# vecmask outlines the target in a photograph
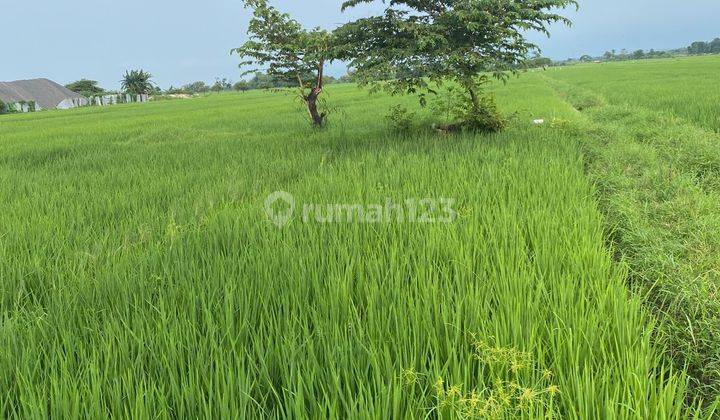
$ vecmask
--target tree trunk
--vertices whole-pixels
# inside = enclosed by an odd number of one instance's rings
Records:
[[[317,106],[317,99],[323,90],[324,68],[324,60],[322,58],[318,64],[318,69],[316,83],[310,94],[306,97],[306,101],[309,113],[313,122],[314,126],[319,127],[323,126],[326,114],[324,113],[319,113]]]
[[[320,127],[324,124],[325,114],[318,111],[317,102],[318,97],[320,93],[320,89],[314,88],[310,94],[306,96],[305,100],[309,113],[314,125],[317,127]]]
[[[301,92],[301,96],[307,107],[310,116],[315,127],[322,127],[324,124],[326,113],[321,113],[318,111],[317,100],[323,90],[324,68],[325,59],[321,59],[318,64],[317,77],[315,84],[308,95],[304,94],[305,85],[299,72],[297,77]]]
[[[480,113],[481,106],[480,102],[480,98],[477,92],[476,93],[476,88],[470,83],[469,83],[465,86],[471,97],[471,105],[473,110],[476,115]]]

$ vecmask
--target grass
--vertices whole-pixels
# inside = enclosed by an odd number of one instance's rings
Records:
[[[548,72],[548,76],[570,83],[575,86],[598,93],[607,99],[610,104],[644,108],[673,114],[708,130],[720,132],[720,113],[717,108],[720,101],[720,92],[717,88],[717,75],[720,70],[720,55],[654,60],[628,61],[624,62],[582,65],[555,69]]]
[[[551,72],[549,81],[561,95],[583,110],[585,120],[572,129],[581,139],[587,162],[587,173],[598,187],[612,242],[629,266],[631,283],[645,296],[647,305],[660,322],[654,340],[664,348],[667,356],[681,369],[686,369],[692,380],[693,395],[701,395],[709,406],[720,399],[720,284],[720,212],[717,205],[720,200],[718,134],[666,111],[643,108],[631,103],[620,102],[617,96],[607,99],[577,83],[576,75],[566,78],[567,73]],[[662,62],[633,63],[641,73],[663,72]],[[680,90],[675,106],[681,108],[687,99]],[[696,59],[701,69],[708,59]],[[706,105],[702,96],[697,100],[698,106]],[[593,71],[601,73],[607,69],[600,67]]]
[[[626,286],[627,272],[605,244],[604,221],[576,134],[562,123],[532,126],[532,118],[574,122],[580,118],[541,77],[527,76],[496,92],[503,108],[520,111],[504,134],[489,136],[423,134],[397,137],[384,126],[382,116],[398,99],[368,95],[349,85],[331,88],[328,99],[337,106],[328,130],[313,132],[289,98],[261,92],[137,105],[3,117],[0,121],[0,355],[0,414],[10,418],[245,418],[468,418],[681,418],[701,414],[686,403],[688,379],[662,359],[662,347],[652,339],[654,319]],[[297,217],[282,230],[269,223],[262,210],[267,195],[280,189],[292,193],[299,203],[377,203],[427,197],[454,197],[459,218],[453,223],[305,223]]]

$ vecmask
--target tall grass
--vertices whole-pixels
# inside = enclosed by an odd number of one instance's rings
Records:
[[[650,338],[652,321],[625,287],[625,269],[615,264],[603,241],[603,222],[573,134],[554,127],[532,127],[531,118],[576,118],[540,79],[524,79],[497,91],[504,108],[521,110],[505,134],[487,137],[422,134],[400,138],[387,134],[380,115],[396,101],[383,96],[371,97],[350,86],[334,87],[328,94],[337,107],[329,130],[313,132],[287,98],[261,93],[10,117],[0,119],[0,380],[2,417],[18,418],[460,418],[469,416],[501,418],[680,418],[691,413],[683,410],[686,380],[663,363]],[[262,209],[268,193],[287,190],[303,203],[370,203],[428,197],[456,198],[459,218],[452,224],[324,224],[294,220],[282,230],[267,221]]]
[[[694,397],[702,396],[711,411],[720,399],[720,276],[720,185],[717,178],[720,163],[719,136],[670,114],[624,105],[609,105],[597,94],[563,82],[551,81],[561,94],[585,111],[586,121],[573,129],[581,139],[587,162],[587,173],[600,189],[602,207],[606,214],[612,240],[631,269],[630,278],[646,297],[648,305],[661,322],[655,337],[679,368],[686,369],[692,379]],[[597,106],[585,107],[589,102]]]

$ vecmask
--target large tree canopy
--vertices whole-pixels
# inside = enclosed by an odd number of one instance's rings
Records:
[[[270,76],[283,81],[293,81],[301,90],[300,96],[306,104],[314,125],[322,125],[326,115],[317,110],[317,100],[323,89],[324,65],[332,59],[332,52],[331,34],[319,28],[306,30],[296,20],[268,5],[267,0],[244,0],[245,6],[253,10],[253,16],[248,27],[249,41],[232,51],[246,60],[239,64],[247,69],[242,75],[251,74],[263,70]]]
[[[439,84],[449,80],[459,82],[467,91],[471,98],[473,107],[481,106],[479,86],[488,80],[488,74],[503,80],[523,66],[531,53],[540,49],[528,40],[525,35],[532,30],[549,35],[548,25],[558,22],[570,24],[569,20],[559,14],[559,9],[578,4],[573,0],[389,0],[383,14],[361,19],[343,26],[336,31],[339,48],[339,57],[348,61],[362,84],[382,80],[380,84],[395,93],[418,93],[422,95],[430,89],[432,83]],[[373,3],[377,0],[349,0],[343,3],[343,10],[365,3]]]
[[[65,87],[74,92],[81,94],[85,96],[94,96],[103,94],[105,91],[102,87],[98,86],[98,82],[93,80],[82,79],[67,85]]]

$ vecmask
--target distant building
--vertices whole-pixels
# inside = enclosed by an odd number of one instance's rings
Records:
[[[33,103],[36,110],[47,109],[68,109],[88,105],[89,101],[83,96],[68,89],[61,85],[47,79],[33,79],[10,82],[0,82],[0,100],[10,106],[14,106],[17,111],[24,112],[30,111],[30,104]]]

